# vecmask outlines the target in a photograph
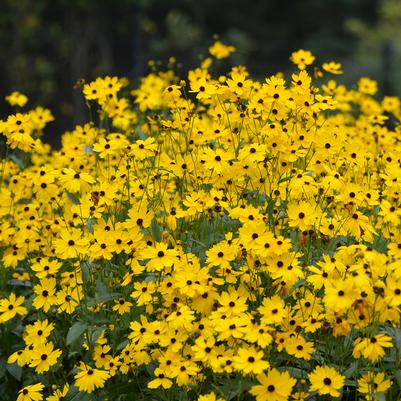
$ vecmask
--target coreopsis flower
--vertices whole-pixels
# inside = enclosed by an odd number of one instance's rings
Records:
[[[237,49],[233,46],[223,44],[221,41],[216,41],[209,49],[210,54],[216,58],[217,59],[222,59],[226,58]]]
[[[206,253],[207,259],[207,263],[211,266],[218,266],[224,268],[230,268],[230,262],[234,260],[236,256],[235,249],[227,243],[223,242],[218,244],[217,244],[209,249]]]
[[[389,306],[400,306],[401,304],[401,281],[400,279],[396,279],[392,277],[388,277],[386,282],[385,295],[385,299]]]
[[[271,298],[265,298],[262,304],[258,309],[262,316],[261,320],[263,324],[276,324],[281,323],[287,314],[285,307],[285,304],[281,297],[276,295]]]
[[[376,81],[366,77],[364,77],[359,79],[358,84],[358,90],[362,93],[370,95],[374,95],[377,91],[378,90],[378,86]]]
[[[302,336],[298,335],[298,336],[291,337],[285,345],[285,348],[288,354],[292,355],[299,359],[310,360],[314,351],[314,347],[312,342],[306,341]]]
[[[367,401],[371,401],[377,399],[375,396],[378,393],[384,393],[392,386],[392,381],[386,378],[384,372],[374,373],[376,372],[368,372],[361,377],[361,378],[357,380],[358,388],[357,387],[358,392],[365,395]]]
[[[134,283],[134,290],[135,291],[131,292],[131,297],[136,299],[136,302],[138,306],[151,304],[150,303],[152,302],[154,291],[155,293],[156,288],[155,284],[152,282],[138,282]]]
[[[229,162],[232,158],[232,153],[228,152],[223,149],[214,149],[216,150],[209,149],[205,149],[202,158],[204,164],[207,169],[212,170],[217,174],[221,173],[225,170],[229,168]]]
[[[17,315],[24,316],[29,312],[26,307],[22,306],[25,300],[23,296],[16,297],[16,295],[12,292],[8,298],[0,299],[0,324],[12,319]]]
[[[7,138],[7,143],[10,145],[11,149],[19,148],[25,151],[30,151],[34,145],[34,141],[31,135],[33,128],[30,116],[26,114],[17,113],[17,114],[9,116],[3,126],[2,132],[3,131]]]
[[[226,316],[230,316],[237,315],[246,311],[247,309],[247,297],[242,295],[236,291],[232,290],[227,292],[223,292],[220,296],[218,300],[220,306],[218,309],[219,313],[223,314]]]
[[[34,286],[34,292],[36,296],[33,301],[33,306],[38,309],[43,309],[44,312],[48,312],[51,307],[57,303],[56,288],[56,278],[45,278],[41,280],[39,284]]]
[[[195,318],[194,313],[187,305],[181,305],[178,310],[172,313],[168,316],[166,320],[169,324],[171,328],[176,329],[183,328],[188,331],[192,328],[192,323]]]
[[[355,282],[350,278],[345,280],[337,280],[329,285],[325,289],[325,293],[324,302],[327,308],[332,310],[336,312],[346,311],[352,304],[356,300],[357,294],[355,286]]]
[[[51,111],[42,107],[39,106],[29,112],[30,118],[31,123],[34,130],[40,131],[45,127],[47,123],[52,121],[54,120],[54,116],[52,115]]]
[[[177,85],[169,85],[163,92],[163,93],[168,101],[171,102],[177,102],[177,101],[181,96],[181,86]]]
[[[97,153],[98,153],[101,158],[107,158],[108,156],[112,156],[116,154],[120,148],[120,143],[116,140],[111,140],[104,138],[100,138],[97,142],[93,144],[93,150]]]
[[[58,359],[62,353],[60,349],[54,349],[54,346],[52,342],[44,343],[39,344],[33,348],[31,356],[31,361],[29,366],[35,368],[35,371],[40,374],[49,370],[51,366],[55,365]]]
[[[168,245],[164,243],[157,243],[152,247],[145,248],[141,252],[141,258],[144,259],[149,259],[149,260],[146,266],[151,271],[153,270],[160,271],[173,265],[178,255],[178,251],[175,249],[168,249]]]
[[[188,360],[181,360],[175,366],[171,366],[171,370],[170,374],[172,378],[174,378],[179,386],[183,386],[189,384],[193,378],[197,375],[200,370],[200,368],[197,364],[192,361]]]
[[[213,392],[207,394],[201,395],[198,397],[197,401],[224,401],[224,399],[222,398],[217,398],[216,394]]]
[[[332,74],[342,74],[343,72],[341,69],[341,64],[332,61],[332,62],[323,63],[322,66],[323,70]]]
[[[92,393],[96,388],[103,388],[107,379],[111,376],[107,371],[98,369],[94,369],[84,363],[80,363],[78,367],[79,372],[74,376],[75,381],[75,385],[80,391],[88,393]]]
[[[122,315],[130,312],[131,308],[133,305],[132,303],[122,298],[115,300],[115,305],[113,306],[113,310],[118,312],[121,316]]]
[[[33,345],[42,344],[46,343],[48,338],[54,329],[55,328],[54,323],[50,323],[47,319],[43,320],[39,320],[34,323],[30,325],[26,326],[25,331],[23,335],[24,342],[28,345]]]
[[[54,245],[56,254],[59,258],[64,259],[75,258],[79,256],[79,254],[84,253],[88,245],[88,240],[83,237],[81,230],[75,229],[71,229],[70,231],[66,230],[62,230],[60,234],[60,238],[55,240]]]
[[[165,374],[161,368],[156,368],[154,371],[154,376],[155,374],[156,378],[148,382],[147,387],[151,389],[155,389],[159,387],[161,387],[165,389],[169,389],[172,386],[173,382],[168,378],[167,378]]]
[[[157,151],[158,145],[155,140],[154,138],[150,137],[144,140],[140,140],[140,139],[131,144],[131,150],[129,154],[130,155],[134,157],[138,160],[143,160],[149,157],[155,156]]]
[[[16,401],[39,401],[43,400],[43,396],[42,392],[45,386],[41,383],[36,383],[38,384],[29,385],[20,390]]]
[[[78,172],[71,168],[64,168],[61,173],[59,180],[63,184],[65,189],[73,193],[86,191],[90,188],[90,184],[94,184],[95,180],[90,174],[83,172]]]
[[[5,97],[5,100],[12,106],[16,106],[23,107],[28,101],[28,97],[25,95],[17,91],[14,91],[9,95]]]
[[[370,361],[375,362],[381,358],[385,355],[385,348],[389,348],[393,347],[392,339],[390,336],[383,334],[378,334],[369,338],[359,338],[354,341],[354,347],[353,354],[354,358],[359,358],[362,356]]]
[[[247,79],[247,74],[243,72],[238,72],[232,71],[231,76],[231,78],[227,80],[227,84],[230,89],[231,90],[236,94],[239,96],[246,95],[248,94],[252,84],[251,80]]]
[[[44,278],[48,276],[53,276],[58,272],[62,265],[63,264],[56,260],[49,260],[49,258],[39,258],[41,259],[31,265],[31,269],[35,272],[36,277],[40,279]]]
[[[212,83],[205,78],[201,78],[195,81],[191,81],[191,88],[190,92],[195,93],[197,93],[196,98],[201,101],[207,99],[209,99],[217,93],[216,84]]]
[[[56,388],[51,395],[46,398],[46,401],[63,401],[69,390],[70,386],[67,384],[66,384],[61,388]]]
[[[385,96],[383,99],[382,104],[383,110],[389,112],[395,112],[400,109],[401,103],[401,102],[399,98],[395,96]]]
[[[256,401],[284,401],[288,400],[293,388],[296,384],[296,380],[290,376],[290,374],[286,371],[281,372],[276,369],[272,369],[267,372],[267,374],[263,373],[258,375],[257,379],[260,384],[259,385],[255,385],[248,391],[256,397]]]
[[[241,371],[245,374],[259,374],[270,367],[269,362],[263,359],[264,355],[263,351],[258,351],[252,347],[248,347],[246,348],[239,348],[237,355],[233,359],[235,369]]]
[[[64,288],[58,292],[57,291],[57,296],[58,312],[65,312],[68,314],[72,314],[76,308],[79,304],[83,297],[80,285],[75,287],[68,287]]]
[[[287,214],[288,212],[289,223],[290,227],[296,228],[302,231],[306,231],[313,228],[318,218],[318,214],[313,206],[306,202],[296,202],[288,205]]]
[[[299,51],[293,52],[290,59],[300,70],[304,70],[307,66],[313,64],[315,58],[311,52],[307,50],[300,49]]]
[[[86,99],[89,100],[103,100],[107,93],[107,88],[104,81],[100,78],[98,78],[94,81],[84,85],[83,89],[83,93]]]
[[[336,369],[326,366],[317,366],[309,375],[309,379],[311,384],[310,389],[312,391],[317,391],[319,395],[323,395],[328,394],[334,397],[338,397],[341,393],[340,391],[344,385],[345,381],[345,376],[338,373]]]

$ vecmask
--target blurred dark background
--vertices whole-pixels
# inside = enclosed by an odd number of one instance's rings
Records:
[[[302,48],[311,50],[320,62],[336,60],[342,62],[346,74],[340,78],[350,84],[363,74],[379,80],[383,94],[400,94],[401,86],[400,62],[401,56],[401,0],[136,0],[0,0],[0,118],[4,118],[11,110],[3,99],[14,89],[29,95],[30,106],[42,105],[51,109],[56,119],[47,127],[45,140],[58,147],[60,133],[87,119],[87,112],[80,89],[74,89],[75,82],[83,78],[88,81],[98,76],[111,75],[127,76],[135,85],[148,70],[147,60],[152,59],[166,66],[170,56],[175,56],[183,73],[198,64],[200,57],[206,56],[216,34],[224,43],[236,45],[237,51],[230,59],[231,64],[246,64],[254,77],[263,78],[278,71],[285,71],[292,68],[289,58],[291,52]]]

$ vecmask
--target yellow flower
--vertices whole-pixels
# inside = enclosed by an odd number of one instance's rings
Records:
[[[48,312],[51,307],[57,303],[57,296],[55,295],[56,291],[56,278],[45,278],[40,280],[40,284],[34,286],[34,292],[36,295],[32,303],[35,308],[44,310],[44,312]]]
[[[106,380],[110,377],[109,373],[103,370],[97,369],[93,369],[89,366],[83,363],[78,366],[79,371],[74,377],[75,381],[75,385],[79,390],[87,393],[91,393],[97,388],[103,388]]]
[[[299,51],[293,52],[290,59],[300,70],[304,70],[307,66],[312,64],[314,62],[315,58],[311,52],[307,50],[300,49]]]
[[[156,378],[148,382],[147,387],[151,389],[155,389],[161,386],[162,388],[167,389],[171,387],[173,383],[170,379],[166,378],[165,374],[164,374],[162,369],[158,368],[157,367],[154,371]]]
[[[24,303],[25,299],[23,296],[17,298],[15,294],[11,292],[9,298],[5,298],[0,300],[0,324],[5,322],[14,318],[17,314],[22,316],[27,314],[28,312],[27,308],[21,305]]]
[[[17,91],[14,91],[9,95],[5,97],[5,100],[12,106],[16,106],[23,107],[28,101],[28,97],[21,93]]]
[[[233,359],[235,369],[241,371],[245,374],[259,374],[270,367],[270,363],[263,359],[264,355],[263,351],[258,351],[252,347],[248,347],[246,348],[240,348],[237,355]]]
[[[51,366],[55,365],[57,362],[57,360],[62,353],[61,350],[53,350],[53,343],[49,342],[50,343],[44,343],[34,346],[31,357],[32,358],[29,366],[35,368],[35,371],[40,374],[49,370]]]
[[[323,70],[332,74],[342,74],[343,72],[341,69],[341,65],[342,64],[331,61],[333,62],[323,63],[322,66]]]
[[[361,93],[370,95],[374,95],[377,92],[378,88],[377,82],[369,78],[365,77],[359,79],[358,84],[358,89]]]
[[[256,397],[256,401],[287,401],[296,383],[296,380],[290,376],[290,375],[287,371],[281,372],[276,369],[270,369],[267,374],[263,373],[257,376],[257,380],[259,381],[260,385],[255,385],[248,391]]]
[[[201,395],[198,397],[197,401],[223,401],[225,400],[221,398],[217,398],[216,394],[212,392],[207,394]]]
[[[44,385],[40,383],[36,383],[38,384],[29,385],[20,390],[19,393],[18,397],[16,401],[39,401],[43,400],[42,390],[44,389]]]
[[[352,354],[354,358],[359,358],[362,356],[370,361],[375,362],[381,358],[385,355],[385,348],[391,348],[393,345],[391,337],[384,334],[378,334],[370,338],[359,338],[354,341],[354,349]]]
[[[210,54],[218,59],[222,59],[227,58],[230,54],[236,50],[237,49],[233,46],[226,45],[219,41],[216,41],[209,49]]]
[[[63,400],[67,394],[70,388],[68,384],[65,384],[62,389],[61,388],[56,388],[51,395],[46,398],[46,401],[63,401]]]
[[[384,393],[392,386],[392,381],[385,378],[385,373],[381,372],[377,373],[373,372],[369,372],[365,374],[357,381],[358,385],[358,392],[366,395],[366,399],[369,401],[376,399],[375,395],[378,393]]]
[[[323,395],[328,394],[334,397],[339,397],[341,393],[339,390],[344,386],[345,381],[345,377],[337,372],[334,368],[326,366],[317,366],[312,373],[309,374],[309,378],[311,385],[309,390],[317,391],[319,395]]]

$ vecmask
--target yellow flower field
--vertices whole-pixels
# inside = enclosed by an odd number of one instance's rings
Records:
[[[292,75],[277,74],[260,81],[251,78],[245,66],[237,66],[221,76],[214,71],[236,49],[217,41],[209,50],[211,56],[183,77],[173,70],[153,71],[134,89],[125,78],[107,76],[83,84],[82,90],[88,107],[88,122],[63,134],[61,150],[54,150],[40,140],[43,131],[53,117],[49,110],[39,107],[31,109],[27,97],[16,91],[5,98],[16,110],[0,122],[3,141],[0,188],[0,399],[6,401],[172,400],[193,401],[253,400],[260,401],[311,400],[399,400],[401,396],[401,125],[401,102],[397,97],[378,97],[378,84],[365,76],[349,89],[336,81],[343,67],[330,59],[319,65],[317,56],[304,49],[293,53],[290,58],[294,65]]]

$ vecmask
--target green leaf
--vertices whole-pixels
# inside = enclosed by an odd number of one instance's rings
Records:
[[[8,281],[8,284],[12,286],[32,287],[33,286],[31,282],[29,281],[23,281],[15,279],[12,279]]]
[[[385,393],[381,392],[377,393],[374,393],[372,394],[373,398],[377,400],[378,401],[386,401],[386,398]]]
[[[151,223],[151,229],[152,237],[158,242],[162,241],[161,240],[162,234],[162,230],[161,226],[157,223],[156,219],[153,219]]]
[[[397,382],[398,386],[400,386],[401,388],[401,370],[397,370],[396,372],[395,370],[394,377]]]
[[[355,372],[357,371],[358,367],[358,361],[356,361],[351,364],[351,365],[344,373],[344,375],[348,378],[352,377]]]
[[[122,294],[118,293],[105,293],[95,297],[94,299],[90,299],[87,304],[89,306],[93,306],[98,304],[105,303],[118,298]]]
[[[103,327],[95,327],[90,336],[90,339],[93,344],[101,335],[105,328]]]
[[[76,205],[78,205],[80,203],[78,197],[72,193],[66,190],[67,195],[70,200]]]
[[[6,372],[6,363],[7,363],[5,358],[0,358],[0,378],[4,377],[4,376]]]
[[[25,167],[23,162],[21,158],[18,157],[14,154],[10,154],[8,157],[18,165],[18,166],[21,170]]]
[[[85,283],[88,283],[86,282],[90,281],[90,265],[86,262],[85,262],[81,264],[81,269],[83,278]]]
[[[69,345],[79,339],[85,331],[87,327],[87,323],[79,321],[78,321],[71,326],[67,334],[66,340],[66,344]]]
[[[22,368],[16,363],[12,363],[14,364],[8,364],[6,367],[7,371],[18,381],[20,381],[22,376]]]
[[[64,401],[89,401],[89,394],[81,392],[79,392],[78,388],[72,385],[64,398]]]
[[[290,367],[289,366],[288,371],[294,378],[300,379],[304,377],[305,377],[305,372],[301,369],[294,367]]]
[[[227,401],[233,400],[234,398],[238,397],[238,399],[247,391],[251,388],[254,383],[250,380],[241,377],[237,377],[235,380],[231,380],[226,382],[219,386],[212,384],[217,393],[223,397]]]

